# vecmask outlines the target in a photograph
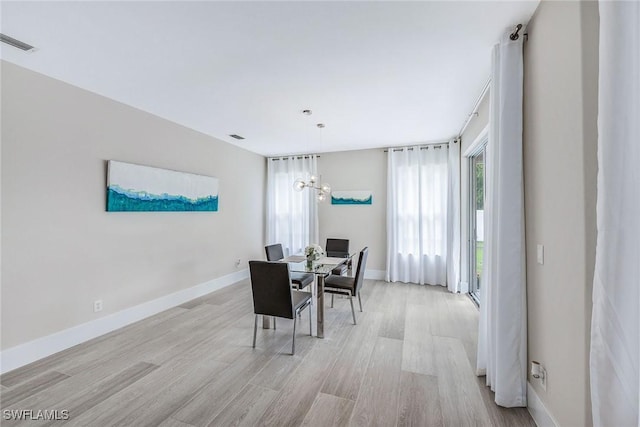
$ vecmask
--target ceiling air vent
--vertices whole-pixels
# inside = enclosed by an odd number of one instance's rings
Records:
[[[27,52],[34,51],[35,47],[23,42],[8,36],[4,34],[0,33],[0,41],[7,44],[20,49]]]
[[[228,135],[231,137],[238,140],[244,140],[245,138],[239,135],[235,134],[230,134],[232,135]]]

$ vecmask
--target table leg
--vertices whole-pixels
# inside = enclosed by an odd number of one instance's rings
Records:
[[[263,315],[262,317],[263,319],[263,329],[269,329],[270,327],[270,316]]]
[[[321,275],[317,275],[317,296],[316,300],[317,308],[317,338],[324,338],[324,282],[325,278],[323,274],[319,274]]]

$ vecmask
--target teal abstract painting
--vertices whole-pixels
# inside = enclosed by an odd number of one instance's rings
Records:
[[[169,170],[109,160],[108,165],[107,194],[107,211],[113,212],[152,211],[218,211],[218,179],[213,177]]]
[[[333,191],[331,194],[331,205],[372,205],[372,191]]]

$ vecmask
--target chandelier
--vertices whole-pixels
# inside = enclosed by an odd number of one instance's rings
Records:
[[[328,183],[324,183],[320,184],[317,176],[312,175],[307,182],[300,178],[296,179],[294,183],[294,189],[297,191],[301,191],[305,188],[309,188],[318,191],[316,198],[320,202],[324,201],[331,192],[331,188]],[[312,114],[312,110],[307,109],[303,110],[303,114],[308,116]],[[318,123],[316,126],[321,130],[326,126],[322,123]],[[320,145],[322,145],[322,133],[320,136]]]
[[[318,201],[322,201],[326,200],[327,196],[331,192],[331,188],[329,184],[325,183],[319,184],[318,177],[312,175],[307,183],[301,178],[296,179],[294,183],[294,189],[297,191],[301,191],[305,188],[313,189],[318,191],[317,198]]]

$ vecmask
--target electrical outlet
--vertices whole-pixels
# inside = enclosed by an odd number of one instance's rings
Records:
[[[102,300],[96,300],[95,302],[94,300],[93,307],[94,313],[96,313],[102,311],[103,307],[103,303]]]
[[[547,388],[546,389],[547,381],[547,374],[546,370],[543,365],[536,361],[531,361],[531,369],[530,373],[534,380],[538,380],[543,390],[546,392]]]
[[[538,264],[543,265],[544,263],[544,245],[538,244],[537,247],[537,260]]]

